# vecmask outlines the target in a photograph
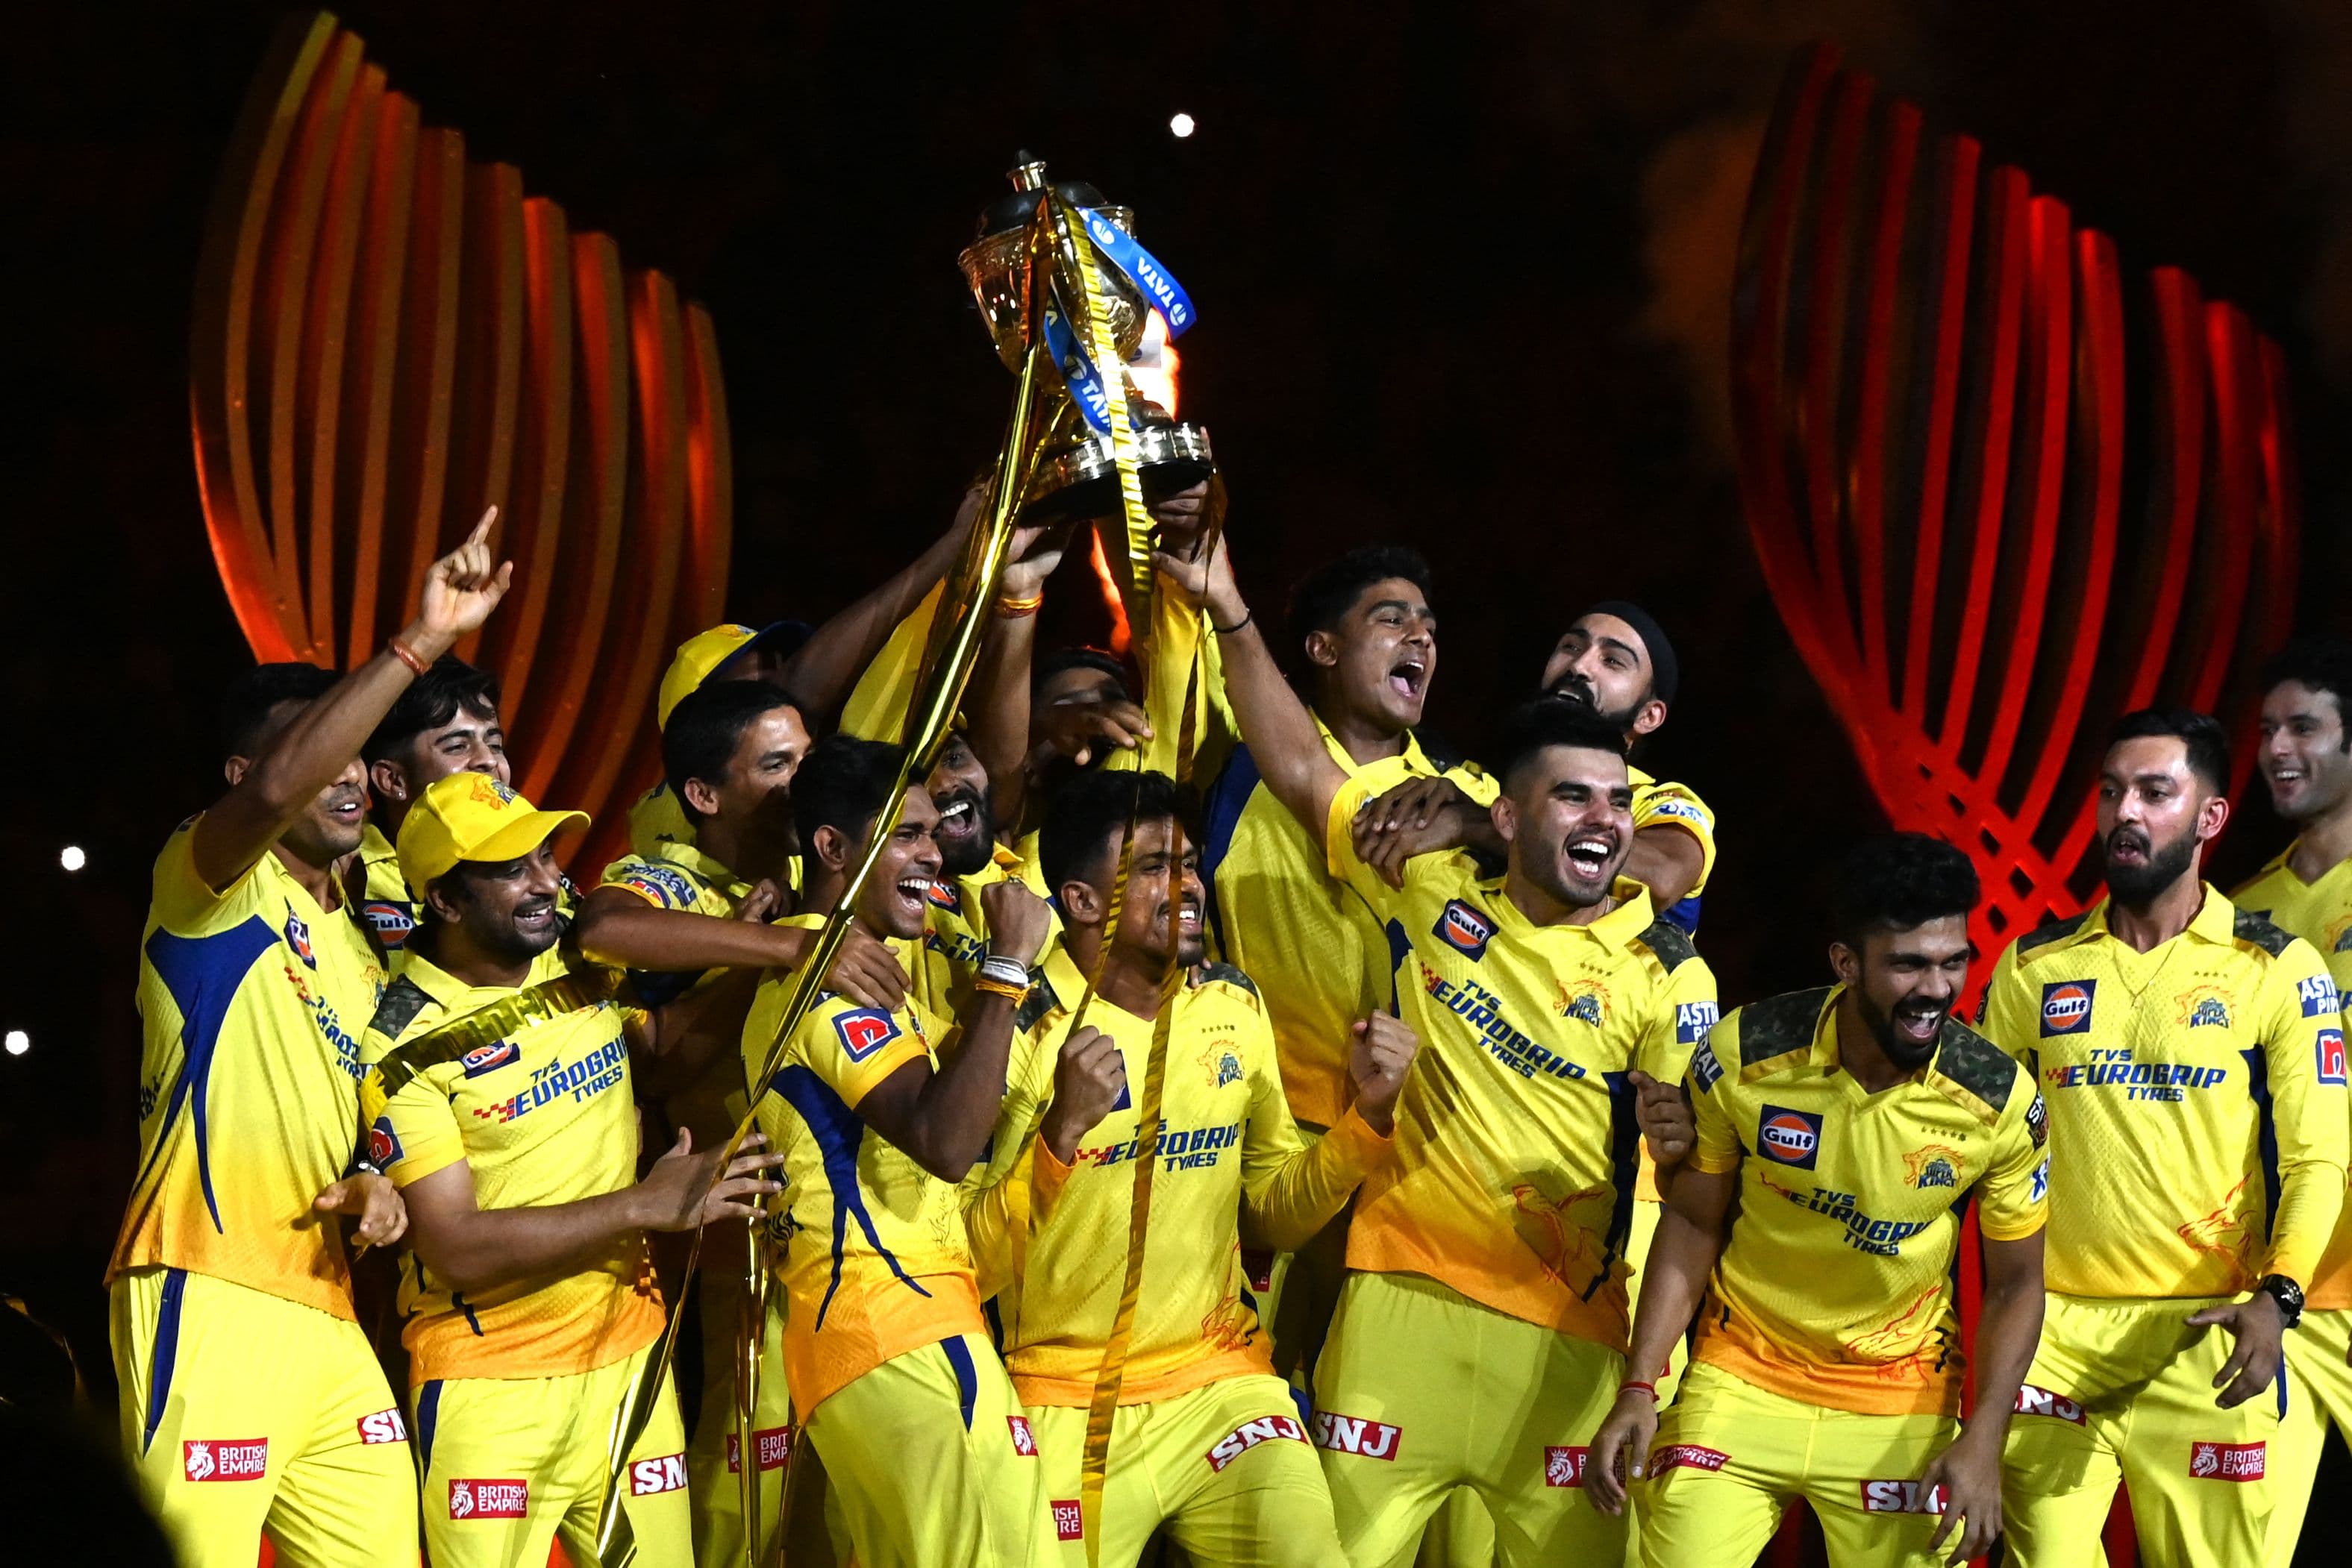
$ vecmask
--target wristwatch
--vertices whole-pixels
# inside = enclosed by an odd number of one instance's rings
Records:
[[[2278,1305],[2283,1327],[2290,1329],[2296,1327],[2305,1307],[2305,1291],[2295,1281],[2284,1276],[2274,1274],[2264,1277],[2256,1287],[2257,1291],[2271,1296]]]

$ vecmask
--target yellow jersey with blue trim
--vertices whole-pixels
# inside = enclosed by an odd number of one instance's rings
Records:
[[[2048,1109],[2053,1186],[2044,1277],[2052,1291],[2095,1299],[2210,1298],[2241,1293],[2272,1272],[2308,1284],[2344,1203],[2352,1111],[2347,1104],[2344,1031],[2334,987],[2314,948],[2209,888],[2186,930],[2142,954],[2109,931],[2107,902],[2018,937],[1998,960],[1985,998],[1983,1031],[2032,1071]]]
[[[1636,832],[1662,826],[1681,830],[1696,840],[1703,856],[1698,877],[1687,893],[1675,904],[1661,912],[1662,917],[1695,936],[1700,918],[1704,894],[1717,862],[1714,812],[1688,785],[1656,779],[1641,768],[1628,765],[1628,772],[1633,793],[1632,814]]]
[[[922,945],[934,961],[917,966],[913,977],[919,999],[934,1014],[951,1019],[960,1017],[971,998],[980,966],[987,952],[991,934],[982,894],[986,887],[1006,881],[1019,881],[1042,898],[1049,896],[1036,866],[1013,850],[999,844],[993,848],[991,863],[970,876],[933,882],[929,890]],[[1061,930],[1058,914],[1050,914],[1045,953],[1057,950]]]
[[[1316,1129],[1339,1121],[1350,1098],[1347,1067],[1353,1023],[1386,1004],[1392,964],[1381,919],[1300,822],[1264,785],[1248,746],[1237,747],[1204,803],[1202,877],[1213,890],[1212,918],[1222,957],[1256,980],[1270,1016],[1280,1061],[1280,1075],[1295,1117]],[[1440,768],[1409,733],[1400,755],[1358,765],[1318,717],[1317,726],[1329,757],[1350,776],[1349,798],[1365,801],[1412,779],[1444,776],[1481,804],[1490,804],[1497,792],[1494,779],[1470,768]]]
[[[2019,1063],[1958,1020],[1946,1019],[1933,1058],[1916,1072],[1879,1092],[1866,1092],[1840,1062],[1837,987],[1787,994],[1731,1010],[1694,1051],[1686,1085],[1697,1125],[1692,1168],[1739,1177],[1732,1221],[1698,1316],[1696,1357],[1785,1398],[1868,1415],[1958,1414],[1965,1360],[1951,1292],[1962,1212],[1974,1193],[1982,1235],[1996,1241],[2021,1240],[2042,1229],[2047,1207],[2046,1120],[2030,1076]]]
[[[395,1185],[403,1188],[462,1161],[468,1166],[479,1210],[551,1207],[620,1191],[635,1182],[639,1144],[623,1007],[609,999],[556,1009],[472,1045],[444,1033],[478,1012],[529,992],[530,986],[468,987],[411,948],[371,1020],[364,1042],[371,1072],[362,1092],[370,1155]],[[593,1263],[564,1274],[525,1278],[478,1292],[454,1291],[409,1250],[403,1257],[400,1301],[413,1382],[465,1377],[552,1377],[586,1372],[632,1355],[660,1334],[665,1312],[642,1233],[617,1241]]]
[[[2339,1009],[2352,994],[2352,858],[2336,862],[2315,882],[2305,883],[2292,867],[2295,845],[2292,845],[2231,896],[2233,904],[2309,943],[2321,956],[2337,993]],[[2352,1307],[2352,1203],[2347,1203],[2306,1291],[2306,1309],[2340,1310]]]
[[[1390,1005],[1418,1032],[1422,1046],[1396,1111],[1395,1157],[1366,1179],[1350,1228],[1347,1264],[1353,1270],[1422,1273],[1496,1311],[1624,1352],[1629,1332],[1626,1283],[1640,1142],[1630,1071],[1678,1082],[1717,1016],[1716,980],[1684,933],[1656,916],[1642,884],[1620,878],[1613,906],[1588,924],[1534,925],[1465,855],[1435,852],[1409,861],[1402,889],[1391,889],[1354,854],[1350,824],[1367,788],[1360,778],[1336,795],[1325,830],[1330,862],[1381,920],[1394,971]]]
[[[771,1147],[783,1154],[782,1192],[772,1200],[769,1234],[783,1247],[779,1274],[788,1300],[782,1349],[795,1411],[803,1417],[839,1388],[895,1356],[953,1335],[985,1332],[957,1183],[940,1180],[860,1120],[856,1109],[870,1090],[914,1060],[937,1065],[949,1025],[914,998],[897,1013],[865,1008],[828,992],[814,1003],[786,1042],[780,1067],[755,1094],[755,1113]],[[759,1072],[791,1001],[795,975],[772,970],[761,985],[744,1030],[747,1070]]]
[[[376,956],[347,908],[323,909],[270,850],[225,890],[208,888],[193,863],[194,817],[174,831],[155,862],[136,995],[142,1030],[139,1166],[107,1273],[109,1283],[128,1270],[161,1266],[203,1273],[349,1319],[354,1316],[340,1226],[318,1220],[312,1200],[348,1170],[354,1154],[362,1029],[384,978]]]
[[[1269,1350],[1241,1255],[1243,1242],[1286,1251],[1304,1243],[1334,1217],[1391,1145],[1351,1109],[1312,1147],[1300,1137],[1285,1100],[1267,1011],[1259,991],[1238,969],[1213,963],[1192,974],[1175,994],[1164,1068],[1160,1134],[1139,1298],[1120,1396],[1122,1405],[1166,1400],[1221,1378],[1271,1372]],[[1052,1100],[1054,1074],[1087,982],[1067,952],[1053,951],[1021,1011],[1006,1097],[978,1202],[968,1188],[967,1207],[983,1280],[1005,1281],[995,1301],[1007,1368],[1026,1405],[1085,1406],[1089,1401],[1122,1292],[1135,1171],[1143,1134],[1135,1101],[1145,1081],[1156,1023],[1096,997],[1084,1016],[1119,1049],[1130,1087],[1064,1165],[1034,1133]]]

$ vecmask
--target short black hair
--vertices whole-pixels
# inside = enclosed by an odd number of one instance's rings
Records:
[[[262,664],[236,678],[224,695],[219,710],[217,735],[224,757],[253,757],[274,731],[269,719],[281,703],[313,703],[338,684],[341,677],[335,673],[304,662]]]
[[[692,821],[695,812],[685,801],[684,785],[689,779],[715,779],[722,776],[740,746],[744,733],[758,717],[781,706],[805,713],[798,700],[785,689],[768,681],[719,681],[706,683],[677,702],[660,735],[666,780]]]
[[[869,824],[890,805],[904,759],[904,748],[892,743],[864,739],[845,733],[833,735],[814,746],[793,777],[792,797],[795,824],[804,851],[813,855],[817,829],[830,826],[854,841],[863,837]]]
[[[1832,895],[1833,936],[1859,951],[1863,938],[1873,932],[1910,930],[1937,918],[1971,915],[1980,896],[1979,876],[1968,856],[1955,846],[1923,833],[1901,831],[1874,834],[1859,841],[1846,854],[1837,874]]]
[[[422,734],[452,723],[460,710],[488,722],[498,721],[502,685],[495,673],[470,664],[452,654],[443,654],[401,694],[361,748],[362,758],[371,764],[394,754]]]
[[[2219,721],[2210,715],[2180,707],[2148,707],[2125,715],[2111,730],[2106,746],[2109,750],[2129,739],[2155,737],[2177,737],[2184,741],[2187,765],[2216,793],[2225,793],[2230,787],[2231,763],[2228,735]]]
[[[1090,669],[1110,676],[1129,701],[1134,700],[1134,688],[1125,664],[1115,655],[1105,650],[1087,646],[1075,646],[1062,649],[1038,663],[1033,671],[1032,686],[1033,693],[1053,677],[1075,669]]]
[[[2261,691],[2265,695],[2291,680],[2314,692],[2326,694],[2335,699],[2340,716],[2346,720],[2347,749],[2352,749],[2352,643],[2334,636],[2308,635],[2294,638],[2265,662],[2260,673]]]
[[[1563,697],[1547,694],[1519,705],[1507,716],[1502,728],[1497,775],[1507,789],[1517,774],[1543,750],[1555,746],[1600,750],[1624,758],[1628,751],[1622,734],[1581,706]]]
[[[1433,592],[1433,575],[1428,561],[1417,551],[1407,547],[1375,543],[1358,546],[1302,577],[1292,591],[1288,612],[1289,644],[1294,651],[1301,647],[1311,632],[1335,631],[1364,591],[1378,583],[1393,579],[1410,580],[1427,596]]]
[[[1091,883],[1109,847],[1112,853],[1130,818],[1139,824],[1171,819],[1190,833],[1195,811],[1191,795],[1164,772],[1119,768],[1094,770],[1077,775],[1054,795],[1039,833],[1038,860],[1048,890],[1056,890],[1072,880]]]

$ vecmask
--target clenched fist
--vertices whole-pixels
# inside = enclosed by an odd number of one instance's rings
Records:
[[[1053,1101],[1039,1133],[1056,1159],[1066,1166],[1074,1160],[1080,1140],[1107,1116],[1128,1089],[1123,1056],[1115,1041],[1090,1025],[1073,1030],[1062,1045],[1056,1064]]]
[[[1392,1134],[1394,1107],[1419,1045],[1417,1035],[1397,1017],[1385,1013],[1375,1013],[1353,1025],[1349,1072],[1357,1091],[1357,1109],[1367,1124],[1384,1137]]]

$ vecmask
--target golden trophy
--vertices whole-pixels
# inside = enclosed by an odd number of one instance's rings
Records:
[[[1191,300],[1164,267],[1134,240],[1132,211],[1109,204],[1091,184],[1055,181],[1051,190],[1078,220],[1076,234],[1058,227],[1042,329],[1061,381],[1032,470],[1023,515],[1030,521],[1076,521],[1109,516],[1121,507],[1108,398],[1123,399],[1146,502],[1156,502],[1208,478],[1214,466],[1207,433],[1178,420],[1138,389],[1127,369],[1143,344],[1150,310],[1159,310],[1172,339],[1192,324]],[[975,241],[958,261],[1006,368],[1018,374],[1029,351],[1031,227],[1047,184],[1044,162],[1022,152],[1008,176],[1013,189],[982,212]],[[1093,308],[1115,341],[1120,361],[1108,377],[1093,359],[1084,317],[1076,308],[1088,273],[1094,277]],[[1091,246],[1090,267],[1081,267],[1076,247]]]

